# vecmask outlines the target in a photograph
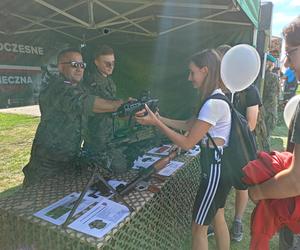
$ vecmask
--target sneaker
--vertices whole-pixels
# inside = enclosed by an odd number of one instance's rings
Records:
[[[231,232],[231,239],[235,241],[240,242],[243,238],[243,227],[242,222],[238,221],[235,220],[232,225]]]
[[[212,225],[209,225],[208,228],[207,233],[207,237],[213,236],[214,234],[214,229]]]

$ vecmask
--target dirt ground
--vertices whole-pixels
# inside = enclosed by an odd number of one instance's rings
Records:
[[[0,113],[5,113],[20,114],[36,116],[41,116],[40,112],[39,105],[33,105],[31,106],[16,107],[12,108],[0,109]]]

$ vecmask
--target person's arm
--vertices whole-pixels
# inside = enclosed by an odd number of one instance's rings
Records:
[[[246,112],[246,118],[248,122],[248,125],[251,131],[253,131],[255,129],[257,122],[258,115],[259,111],[259,105],[255,105],[253,106],[247,107]]]
[[[195,121],[195,119],[185,120],[179,120],[171,119],[164,117],[163,117],[158,114],[157,116],[159,120],[169,127],[174,129],[187,131],[188,130],[190,129]]]
[[[95,97],[95,100],[93,106],[93,112],[98,113],[113,112],[115,111],[124,103],[123,100],[109,100],[103,99],[99,97]]]
[[[208,131],[212,124],[200,120],[196,120],[188,135],[182,135],[174,131],[167,126],[161,121],[160,121],[154,113],[149,109],[147,105],[145,105],[148,114],[147,116],[139,117],[137,112],[136,119],[140,124],[145,125],[153,125],[160,129],[174,144],[185,150],[188,150],[194,147],[204,136]],[[141,114],[143,113],[142,111]]]
[[[266,199],[279,199],[297,196],[300,195],[300,181],[299,183],[300,175],[300,144],[295,144],[294,154],[293,161],[291,167],[278,173],[274,177],[267,181],[259,185],[254,186],[249,188],[249,196],[254,202],[259,200]]]

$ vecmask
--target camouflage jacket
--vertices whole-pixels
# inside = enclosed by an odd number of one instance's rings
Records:
[[[47,160],[48,159],[63,162],[67,162],[73,160],[78,155],[81,144],[81,133],[82,113],[92,113],[95,97],[90,95],[87,95],[79,85],[72,84],[60,76],[50,77],[48,85],[47,83],[41,91],[39,100],[41,115],[41,120],[38,126],[33,143],[31,156]]]
[[[99,152],[106,148],[106,144],[112,139],[112,118],[111,113],[100,113],[98,114],[89,114],[85,115],[84,120],[84,129],[83,133],[84,143],[84,148],[98,153]],[[101,98],[111,100],[116,100],[116,86],[112,79],[108,77],[103,76],[97,71],[89,76],[87,80],[83,85],[85,89],[89,94],[101,97]]]
[[[277,107],[279,93],[280,91],[279,79],[277,75],[273,73],[268,70],[266,70],[265,75],[265,79],[263,95],[263,103],[266,110],[268,110],[272,111],[275,107]]]
[[[265,76],[265,80],[263,94],[263,104],[266,112],[265,113],[265,118],[264,116],[267,132],[268,136],[276,126],[277,121],[278,117],[278,100],[280,89],[278,76],[270,71],[271,70],[266,70]]]

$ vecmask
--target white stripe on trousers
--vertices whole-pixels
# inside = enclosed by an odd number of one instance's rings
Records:
[[[199,208],[198,214],[197,214],[195,222],[198,224],[203,225],[208,212],[218,187],[220,179],[220,170],[221,164],[219,163],[215,163],[217,164],[211,164],[210,168],[211,168],[209,181],[208,184],[206,191]]]

